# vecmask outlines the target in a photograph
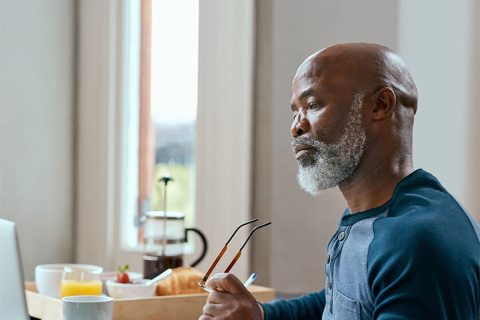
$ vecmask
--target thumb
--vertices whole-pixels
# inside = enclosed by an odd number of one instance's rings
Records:
[[[217,291],[230,293],[234,294],[246,292],[247,290],[243,284],[235,275],[228,273],[220,273],[214,275],[207,281],[206,286],[207,287]]]

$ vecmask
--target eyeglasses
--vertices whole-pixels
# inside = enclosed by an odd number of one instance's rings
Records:
[[[225,253],[227,249],[228,245],[240,228],[255,222],[259,219],[253,219],[242,224],[238,226],[230,237],[225,244],[220,252],[217,256],[205,275],[204,277],[197,281],[197,285],[204,288],[207,280],[218,263]],[[271,224],[271,222],[267,222],[267,223],[259,225],[253,228],[235,256],[225,270],[224,273],[228,273],[232,268],[241,256],[241,252],[255,231]]]

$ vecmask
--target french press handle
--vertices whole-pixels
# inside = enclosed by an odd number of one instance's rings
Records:
[[[189,231],[192,231],[197,234],[200,238],[203,246],[202,251],[199,257],[193,262],[192,261],[191,267],[194,267],[202,261],[205,256],[207,252],[208,245],[207,240],[204,234],[199,230],[195,228],[185,228],[185,242],[189,241],[187,235]]]

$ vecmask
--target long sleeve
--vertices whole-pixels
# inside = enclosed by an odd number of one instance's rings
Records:
[[[263,310],[264,310],[265,320],[279,320],[308,319],[321,319],[324,307],[325,307],[325,292],[323,289],[322,291],[311,293],[297,298],[285,300],[275,300],[271,302],[262,304]]]
[[[451,224],[444,224],[439,227],[433,227],[431,223],[419,224],[412,223],[395,229],[390,227],[388,219],[380,219],[375,226],[376,231],[376,238],[371,245],[368,276],[374,303],[373,320],[417,320],[427,319],[450,320],[456,319],[475,320],[479,319],[479,302],[480,274],[479,261],[480,253],[478,241],[473,238],[472,228],[467,225],[457,232],[453,232]],[[460,241],[456,238],[472,237],[472,242]]]

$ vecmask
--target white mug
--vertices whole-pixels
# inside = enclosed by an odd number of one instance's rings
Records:
[[[102,296],[71,296],[63,298],[63,319],[66,320],[112,320],[113,301],[112,297]]]

